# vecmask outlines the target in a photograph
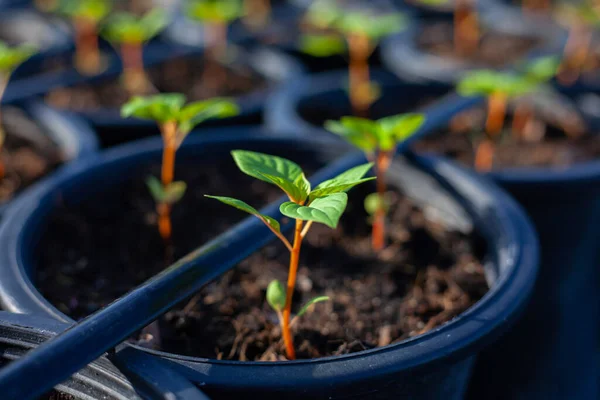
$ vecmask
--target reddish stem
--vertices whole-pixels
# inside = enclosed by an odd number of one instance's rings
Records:
[[[371,51],[369,39],[366,35],[360,34],[350,34],[347,39],[348,43],[350,60],[349,67],[349,91],[351,104],[355,115],[363,117],[367,116],[368,109],[371,103],[371,95],[369,65],[368,61]]]
[[[391,161],[391,156],[392,152],[384,152],[382,151],[378,153],[376,161],[376,185],[378,197],[379,197],[378,206],[375,213],[372,229],[372,246],[374,251],[380,251],[385,247],[386,237],[386,210],[385,195],[387,190],[385,178],[386,173]]]
[[[164,188],[165,187],[172,183],[174,179],[175,158],[176,150],[176,142],[177,126],[176,122],[168,122],[162,125],[161,129],[164,143],[161,173],[161,180]],[[166,241],[170,240],[172,233],[172,227],[170,215],[171,205],[164,203],[157,204],[157,211],[159,218],[158,224],[161,237]]]
[[[142,95],[146,93],[147,89],[147,81],[144,69],[143,56],[143,47],[142,43],[123,43],[121,46],[121,51],[123,63],[123,76],[125,85],[130,95]]]
[[[471,1],[472,0],[457,0],[454,15],[454,44],[456,53],[460,55],[468,55],[474,53],[477,49],[480,35],[477,14]]]
[[[283,337],[286,350],[286,355],[289,360],[294,360],[296,357],[293,340],[293,336],[290,327],[290,322],[292,302],[295,287],[301,247],[302,241],[302,234],[303,220],[296,220],[295,230],[293,242],[293,247],[290,256],[290,260],[287,285],[286,300],[282,315],[283,317],[281,323]]]
[[[101,62],[99,48],[96,22],[94,20],[86,18],[76,18],[74,21],[76,54],[75,55],[75,64],[77,69],[81,74],[88,75],[93,75],[98,73],[101,68]]]

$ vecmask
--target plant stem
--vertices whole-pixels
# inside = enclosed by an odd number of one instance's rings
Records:
[[[141,43],[123,43],[121,46],[121,51],[123,63],[123,79],[127,90],[131,96],[136,95],[142,95],[146,93],[147,89],[147,81],[144,69],[143,58],[143,47]]]
[[[377,156],[376,163],[376,186],[379,199],[377,210],[376,210],[372,227],[372,246],[374,251],[381,251],[385,246],[386,231],[385,227],[386,213],[385,196],[387,189],[385,175],[391,161],[390,152],[386,152],[380,151]]]
[[[372,100],[370,81],[369,66],[368,62],[371,51],[369,39],[365,34],[350,34],[347,39],[348,43],[350,61],[349,66],[349,87],[350,101],[352,105],[353,111],[356,116],[366,117],[370,105]]]
[[[488,135],[492,137],[499,133],[503,127],[506,113],[507,99],[506,93],[497,92],[490,95],[488,99],[488,110],[485,128]]]
[[[270,0],[246,0],[244,4],[246,17],[245,20],[250,27],[256,29],[264,25],[268,22],[271,11],[271,7]]]
[[[562,85],[570,85],[577,80],[588,57],[592,36],[592,32],[582,24],[574,24],[570,29],[569,34],[565,48],[563,58],[557,78]]]
[[[475,169],[479,172],[487,172],[491,170],[493,166],[494,144],[492,140],[488,138],[484,138],[478,145],[476,150],[474,163]]]
[[[75,65],[79,73],[86,75],[93,75],[99,72],[101,63],[100,56],[96,23],[94,20],[87,18],[80,17],[74,19],[75,39],[76,52],[75,55]]]
[[[176,149],[176,144],[177,124],[173,121],[162,124],[161,129],[164,143],[161,176],[162,184],[165,187],[172,183],[174,178],[175,159]],[[159,232],[162,238],[167,241],[171,238],[172,228],[170,213],[171,206],[166,203],[161,203],[157,205],[157,210],[159,218],[158,224],[159,226]]]
[[[517,138],[523,138],[525,131],[527,125],[531,117],[531,111],[528,105],[523,103],[519,103],[516,107],[514,112],[511,131],[513,136]]]
[[[293,248],[290,257],[285,306],[283,310],[282,327],[282,333],[286,350],[286,355],[289,360],[293,360],[296,358],[293,340],[293,338],[290,327],[290,318],[291,314],[292,300],[295,288],[300,253],[302,241],[302,234],[303,220],[296,220],[295,230],[293,244]]]
[[[460,55],[468,55],[474,53],[477,49],[479,38],[479,30],[477,14],[474,8],[474,4],[470,4],[472,0],[457,0],[456,3],[454,15],[454,45],[456,53]]]

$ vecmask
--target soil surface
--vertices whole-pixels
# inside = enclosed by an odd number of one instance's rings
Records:
[[[310,358],[349,353],[397,342],[422,333],[453,319],[480,299],[488,290],[480,260],[485,252],[483,243],[474,236],[448,231],[444,226],[425,219],[422,212],[408,199],[396,192],[395,206],[391,209],[390,246],[379,255],[372,254],[370,243],[370,226],[361,201],[373,189],[366,186],[352,190],[348,209],[337,231],[315,223],[304,242],[294,302],[296,309],[314,296],[325,295],[332,297],[330,301],[316,305],[312,311],[297,322],[295,335],[298,358]],[[82,318],[164,268],[164,251],[154,225],[152,201],[141,182],[132,181],[121,191],[120,208],[111,208],[99,214],[81,207],[61,210],[53,216],[38,248],[40,255],[36,280],[44,295],[60,309],[75,318]],[[183,302],[139,335],[142,345],[187,355],[238,360],[281,360],[283,352],[276,315],[265,302],[266,287],[272,279],[287,280],[288,252],[282,245],[276,243],[253,255],[188,301]],[[242,218],[243,214],[218,203],[197,199],[195,194],[214,193],[222,195],[246,194],[241,198],[256,206],[277,198],[279,192],[271,192],[259,181],[256,186],[248,186],[246,181],[229,180],[225,185],[221,174],[227,167],[215,164],[211,169],[178,170],[178,179],[185,178],[194,191],[175,207],[176,256],[183,255]],[[189,209],[203,210],[190,216]]]
[[[188,101],[202,100],[214,97],[233,97],[243,95],[264,88],[267,84],[266,80],[249,67],[235,62],[230,65],[224,66],[214,61],[196,57],[172,59],[148,69],[148,77],[153,86],[149,88],[149,93],[167,93],[174,92],[186,94]],[[98,108],[118,109],[131,98],[119,77],[93,85],[83,84],[54,90],[46,96],[46,101],[53,106],[78,111],[91,111]]]
[[[535,121],[532,122],[531,139],[517,138],[511,130],[512,119],[510,115],[505,122],[505,128],[496,141],[493,163],[493,169],[516,167],[550,167],[563,168],[576,164],[600,159],[600,135],[587,132],[575,137],[569,136],[560,128]],[[412,147],[417,151],[422,152],[426,151],[439,153],[455,159],[468,166],[473,166],[476,146],[485,135],[482,128],[484,115],[483,109],[477,109],[468,113],[464,113],[453,121],[454,128],[460,125],[459,129],[439,131],[427,139],[418,142]]]
[[[530,51],[540,44],[539,39],[531,37],[526,37],[491,31],[483,33],[477,51],[472,54],[466,55],[460,55],[455,52],[453,40],[454,35],[453,30],[453,24],[445,22],[438,22],[425,25],[418,36],[417,41],[418,48],[426,52],[445,58],[455,59],[461,61],[467,61],[485,67],[502,67],[510,64],[520,59]]]
[[[3,125],[6,135],[5,142],[0,148],[0,162],[4,169],[4,176],[0,178],[0,204],[8,201],[16,194],[53,170],[62,162],[63,158],[56,144],[44,134],[40,127],[25,115],[23,111],[15,108],[4,107],[2,111]]]

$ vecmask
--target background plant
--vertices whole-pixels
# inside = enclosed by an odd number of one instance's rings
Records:
[[[479,43],[480,33],[477,10],[476,12],[476,0],[456,0],[454,14],[454,47],[457,54],[462,55],[468,55],[474,53],[477,49]]]
[[[98,36],[99,26],[102,20],[110,13],[112,6],[112,2],[108,0],[59,0],[56,10],[59,13],[67,16],[72,22],[75,33],[75,44],[76,48],[75,57],[75,66],[80,73],[87,75],[94,75],[98,73],[102,70],[102,61],[100,56]]]
[[[0,40],[0,103],[3,96],[11,76],[15,69],[25,61],[35,54],[37,51],[36,47],[28,44],[20,45],[22,46],[11,47]],[[2,124],[1,112],[0,115],[0,152],[5,141],[5,133]],[[5,169],[4,165],[0,160],[0,180],[5,174]]]
[[[337,121],[326,121],[325,128],[330,131],[341,136],[356,147],[364,151],[368,158],[374,161],[375,167],[377,192],[366,200],[365,205],[367,210],[373,213],[372,245],[374,250],[378,251],[384,248],[386,240],[386,231],[385,227],[388,205],[386,192],[387,188],[385,175],[395,154],[398,144],[412,136],[421,126],[424,122],[426,117],[422,114],[411,113],[392,116],[373,121],[368,119],[356,117],[344,117]]]
[[[351,188],[373,178],[363,178],[373,165],[366,164],[351,169],[330,180],[321,183],[313,189],[302,170],[296,163],[283,158],[265,154],[240,150],[234,150],[232,155],[238,167],[243,173],[278,187],[288,196],[289,200],[280,206],[280,213],[295,220],[295,229],[292,243],[282,234],[279,222],[270,216],[262,214],[251,206],[235,198],[206,195],[257,217],[281,240],[290,253],[290,258],[287,289],[277,281],[272,281],[267,290],[267,300],[278,314],[288,359],[292,360],[296,358],[291,330],[292,324],[291,318],[292,300],[294,292],[302,242],[314,222],[321,223],[331,228],[336,228],[340,218],[346,207],[348,197],[346,193]],[[306,304],[296,316],[301,317],[311,304],[328,299],[327,297],[317,297]]]
[[[149,82],[144,70],[143,55],[143,46],[162,31],[166,26],[168,22],[168,17],[166,11],[161,9],[157,8],[152,10],[140,17],[130,13],[124,12],[117,13],[109,17],[105,23],[103,34],[106,39],[120,48],[123,65],[123,81],[130,95],[142,95],[148,92]]]
[[[168,243],[172,234],[170,212],[173,205],[182,198],[186,189],[185,182],[174,182],[175,162],[176,152],[192,129],[197,125],[209,119],[218,118],[224,118],[237,115],[238,107],[233,103],[225,99],[213,99],[186,104],[186,99],[185,95],[172,93],[145,97],[135,97],[122,107],[121,113],[123,117],[134,117],[156,121],[160,128],[164,146],[160,181],[154,177],[149,177],[147,183],[150,191],[157,204],[158,224],[160,236]]]

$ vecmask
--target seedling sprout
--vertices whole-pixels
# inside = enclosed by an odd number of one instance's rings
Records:
[[[167,15],[165,11],[158,8],[150,11],[141,17],[136,17],[134,14],[123,12],[115,14],[108,18],[104,26],[103,34],[106,39],[120,48],[123,65],[123,81],[130,95],[142,95],[147,93],[149,85],[144,69],[143,58],[143,48],[144,44],[156,36],[166,27],[168,20]]]
[[[385,227],[388,204],[387,188],[385,175],[395,154],[398,144],[412,136],[421,126],[425,120],[424,114],[408,113],[388,117],[373,121],[368,119],[356,117],[343,117],[338,121],[326,121],[325,128],[330,131],[341,136],[355,146],[365,152],[368,158],[374,161],[376,176],[377,193],[366,199],[365,206],[366,210],[373,213],[372,247],[376,251],[382,250],[385,246],[386,240],[386,232]]]
[[[61,0],[57,8],[57,12],[65,15],[71,19],[75,33],[75,44],[76,48],[75,59],[75,66],[80,73],[86,75],[94,75],[102,71],[102,61],[100,56],[98,36],[98,31],[100,23],[110,13],[112,4],[109,0]]]
[[[35,54],[37,50],[34,46],[26,44],[15,47],[10,47],[5,43],[0,41],[0,101],[1,101],[11,76],[14,70],[25,61]],[[5,140],[5,133],[2,127],[2,119],[0,113],[0,149],[1,151]],[[5,170],[4,165],[0,161],[0,178],[4,178]]]
[[[253,207],[238,199],[218,196],[206,195],[257,217],[281,240],[290,253],[290,257],[287,289],[278,281],[270,282],[267,291],[267,301],[277,313],[282,331],[287,358],[291,360],[296,358],[291,328],[295,320],[303,315],[311,305],[329,299],[325,296],[314,298],[302,307],[295,319],[291,320],[292,299],[294,292],[302,242],[314,222],[321,223],[335,230],[346,207],[348,197],[346,192],[357,185],[374,178],[363,178],[373,164],[360,165],[318,185],[313,190],[302,169],[296,163],[280,157],[243,150],[234,150],[232,155],[239,169],[245,174],[278,187],[288,196],[289,200],[280,206],[281,214],[295,220],[295,229],[292,243],[281,232],[279,221],[269,216],[262,214]]]
[[[160,128],[164,146],[160,181],[152,176],[148,178],[147,183],[150,191],[157,205],[159,235],[167,242],[171,239],[172,231],[170,213],[172,206],[182,198],[186,189],[185,182],[174,182],[175,162],[176,152],[192,129],[199,124],[209,119],[230,117],[238,114],[238,107],[228,100],[215,98],[210,100],[198,101],[186,104],[186,99],[184,95],[171,93],[145,97],[134,97],[121,108],[122,117],[134,117],[156,121]]]

